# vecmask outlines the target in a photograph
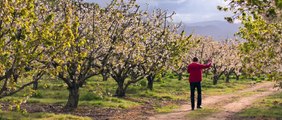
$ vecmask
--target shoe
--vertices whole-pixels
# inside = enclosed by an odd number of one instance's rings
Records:
[[[193,111],[194,111],[194,108],[190,109]]]
[[[202,107],[200,106],[198,106],[197,109],[202,109]]]

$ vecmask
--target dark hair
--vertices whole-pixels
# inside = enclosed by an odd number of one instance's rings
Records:
[[[196,57],[195,57],[191,60],[194,62],[198,62],[198,58]]]

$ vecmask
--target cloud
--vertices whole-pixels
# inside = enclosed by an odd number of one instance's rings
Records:
[[[172,4],[176,4],[174,3],[179,4],[183,3],[190,0],[137,0],[137,2],[146,3],[154,2],[161,3]]]
[[[177,14],[173,17],[175,21],[180,22],[180,21],[192,23],[193,22],[198,22],[215,20],[219,20],[223,21],[225,16],[229,16],[232,14],[231,13],[219,11],[217,10],[217,6],[220,5],[226,5],[227,3],[223,0],[137,0],[137,3],[144,9],[148,8],[150,10],[158,8],[172,12],[175,11]],[[88,2],[94,2],[98,3],[103,6],[107,5],[111,0],[85,0]]]

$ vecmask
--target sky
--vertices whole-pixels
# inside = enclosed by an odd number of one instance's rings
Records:
[[[159,8],[172,12],[176,12],[176,13],[173,17],[174,22],[194,23],[198,22],[213,21],[225,21],[224,17],[233,15],[230,13],[217,10],[217,6],[220,5],[226,5],[227,3],[222,0],[137,0],[137,3],[145,8],[147,8],[146,6],[149,5],[148,8],[150,9],[154,9]],[[99,4],[102,6],[106,6],[112,0],[84,0],[87,2],[94,2]]]

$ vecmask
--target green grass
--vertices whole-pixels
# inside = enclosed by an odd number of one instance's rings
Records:
[[[94,106],[104,108],[117,108],[128,109],[142,105],[148,103],[148,102],[152,104],[157,112],[170,112],[174,109],[178,107],[179,103],[178,101],[188,101],[190,90],[189,83],[187,79],[188,75],[183,75],[185,76],[182,81],[177,80],[177,76],[174,76],[170,74],[158,82],[154,82],[154,89],[153,91],[146,89],[147,81],[145,80],[140,81],[128,87],[126,98],[120,98],[112,97],[115,91],[117,86],[115,81],[112,78],[107,81],[102,81],[101,76],[97,76],[90,78],[84,86],[80,90],[80,97],[79,106]],[[39,88],[27,102],[29,103],[52,104],[56,104],[65,105],[67,101],[68,96],[68,92],[67,87],[62,81],[58,80],[48,80],[46,77],[45,80],[41,80],[39,84]],[[208,78],[204,78],[202,83],[203,95],[213,95],[228,94],[238,90],[241,90],[249,86],[252,81],[248,80],[242,80],[236,81],[232,79],[230,83],[225,83],[224,80],[219,80],[218,85],[212,85],[212,80],[209,78],[212,76],[208,76]],[[27,91],[22,91],[10,97],[0,99],[0,102],[7,102],[19,99],[23,97],[23,94]],[[34,118],[33,113],[28,117]],[[164,101],[170,101],[166,103],[161,103]]]
[[[253,117],[261,118],[265,118],[281,119],[282,117],[282,92],[275,94],[266,98],[258,100],[254,105],[249,108],[244,110],[237,115],[240,117],[246,117],[255,118]]]
[[[94,106],[108,108],[106,107],[111,108],[122,108],[126,109],[140,105],[139,103],[134,102],[122,99],[114,98],[111,98],[107,99],[100,100],[86,101],[81,101],[80,100],[79,105],[90,106]]]
[[[179,106],[174,104],[169,104],[171,105],[163,106],[159,106],[155,107],[156,111],[159,113],[167,113],[171,112],[175,109],[179,108]]]
[[[242,90],[250,86],[250,84],[254,81],[246,80],[242,80],[234,81],[234,80],[229,83],[226,83],[222,80],[221,79],[217,85],[213,85],[211,82],[211,80],[209,80],[206,78],[204,78],[204,80],[202,84],[203,94],[210,95],[218,95],[229,94],[237,91]]]
[[[129,87],[127,91],[127,97],[145,100],[153,99],[158,100],[187,100],[190,92],[189,88],[189,84],[187,80],[187,74],[186,76],[182,81],[178,81],[176,76],[169,75],[158,82],[154,82],[154,91],[147,90],[146,87],[147,81],[143,80]],[[101,76],[97,76],[90,79],[84,87],[80,89],[80,105],[87,105],[88,102],[90,105],[104,107],[120,106],[122,108],[130,108],[130,106],[134,107],[140,103],[132,103],[132,101],[125,100],[121,99],[112,101],[116,98],[111,96],[114,94],[116,87],[116,82],[110,78],[108,81],[101,81]],[[63,104],[67,101],[68,95],[67,87],[62,81],[58,80],[42,80],[39,85],[39,89],[27,102],[33,103],[56,104]],[[204,78],[202,84],[203,94],[210,95],[216,95],[232,93],[232,92],[246,88],[251,81],[241,80],[237,81],[231,80],[231,83],[226,83],[222,80],[220,80],[218,85],[212,85],[212,81],[208,78]],[[19,93],[11,97],[7,97],[10,99],[16,99],[22,96],[22,93]],[[1,101],[10,101],[5,98],[0,100]],[[130,105],[121,105],[124,103]]]
[[[17,112],[4,112],[0,111],[0,120],[30,120],[32,117],[32,119],[43,120],[91,120],[91,118],[87,117],[81,117],[72,115],[60,114],[44,113],[28,113],[24,114]]]
[[[36,98],[30,98],[29,100],[28,98],[28,103],[36,103],[51,104],[62,104],[62,105],[66,103],[68,101],[65,99],[55,99],[49,98],[51,99],[46,98],[42,99]]]
[[[193,111],[192,111],[185,116],[187,119],[198,120],[203,120],[207,117],[215,113],[219,112],[219,110],[215,108],[204,108],[202,109],[197,109]]]

